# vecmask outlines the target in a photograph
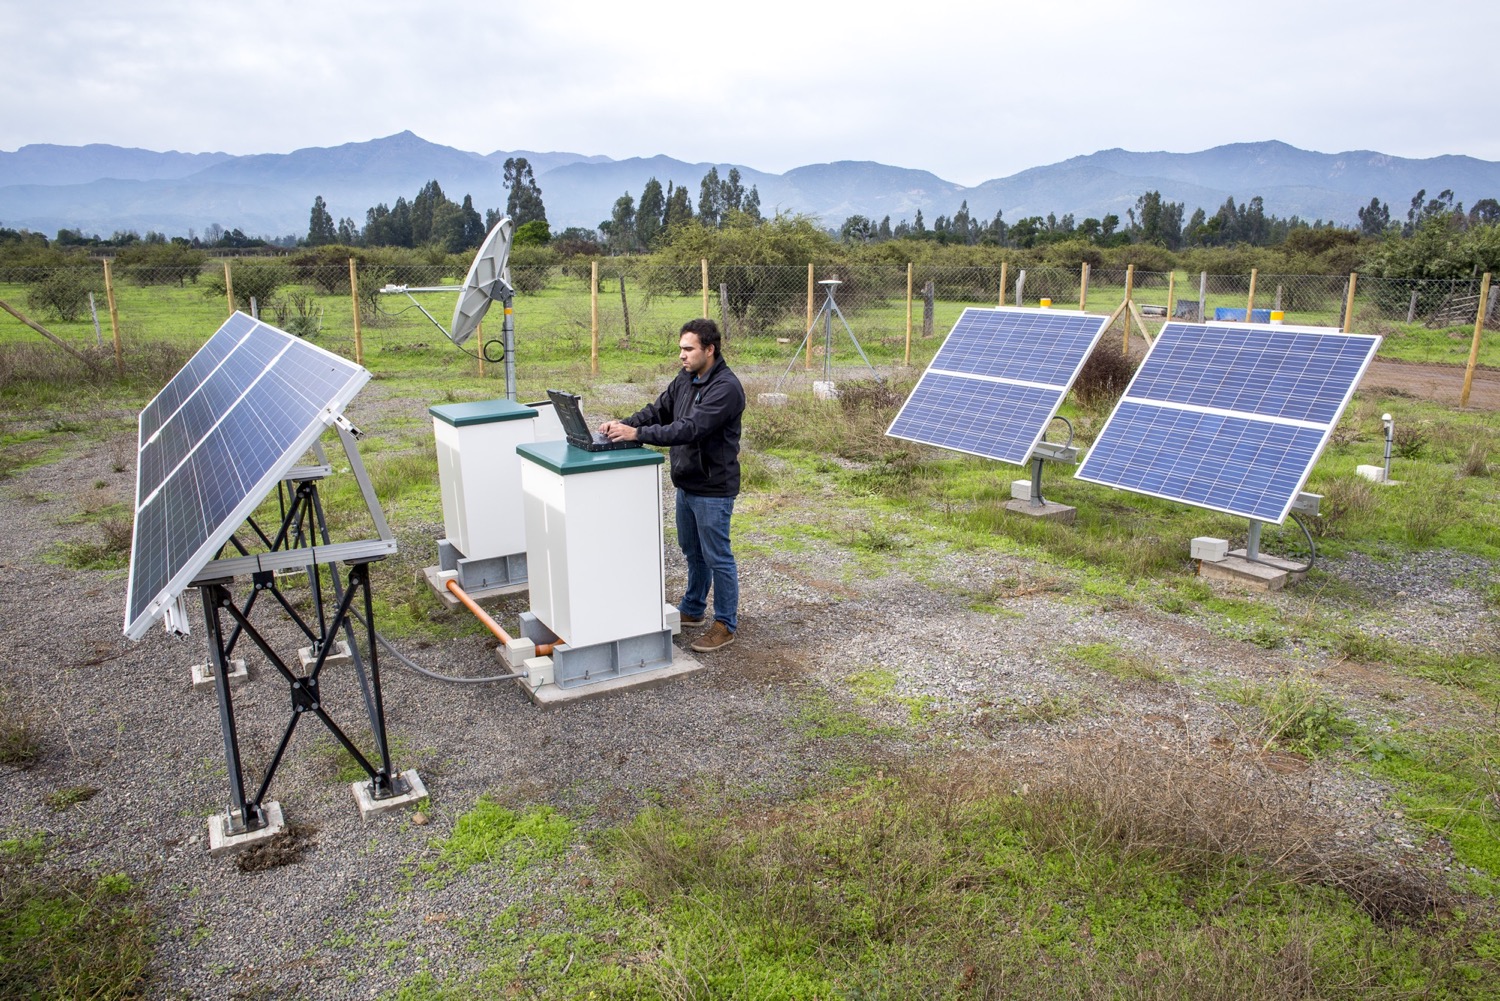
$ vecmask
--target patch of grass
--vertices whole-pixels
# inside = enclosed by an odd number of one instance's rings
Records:
[[[94,797],[99,791],[97,787],[79,785],[66,787],[48,794],[44,799],[49,808],[56,812],[61,812],[79,803],[86,802]]]
[[[96,523],[99,537],[95,539],[78,539],[59,542],[44,558],[49,562],[77,570],[118,570],[128,567],[132,537],[132,522],[129,516],[110,516],[99,519]]]
[[[1492,727],[1469,730],[1446,728],[1426,733],[1395,731],[1362,741],[1359,749],[1370,773],[1397,784],[1396,798],[1404,807],[1408,817],[1447,837],[1457,859],[1500,881],[1500,757],[1500,735]]]
[[[421,865],[424,871],[435,874],[440,883],[480,865],[500,865],[512,872],[519,872],[534,864],[561,856],[573,841],[574,829],[570,821],[549,807],[533,807],[518,813],[487,797],[481,797],[475,806],[458,818],[448,838],[435,840],[436,858]]]
[[[44,836],[30,833],[0,841],[0,995],[9,998],[66,998],[121,999],[141,997],[147,984],[153,941],[142,889],[125,874],[83,873],[56,869],[47,864],[48,846]]]
[[[543,959],[554,973],[581,979],[600,997],[697,998],[912,997],[1285,997],[1292,983],[1299,997],[1410,991],[1481,998],[1495,969],[1493,915],[1457,915],[1429,927],[1406,923],[1433,914],[1433,889],[1422,881],[1317,851],[1318,822],[1297,812],[1295,791],[1280,799],[1228,768],[1205,779],[1180,760],[1152,765],[1139,754],[1117,751],[1082,764],[1060,783],[1017,793],[1014,778],[964,767],[870,779],[770,813],[759,809],[719,816],[648,810],[603,845],[618,888],[604,922],[611,948],[564,936],[580,927],[571,912]],[[490,931],[539,945],[542,939],[522,912]],[[462,996],[429,976],[409,999]],[[521,971],[497,965],[487,983],[498,989]],[[588,997],[573,980],[567,993]]]
[[[1145,655],[1126,650],[1111,641],[1071,646],[1064,651],[1068,657],[1085,668],[1109,674],[1122,681],[1143,681],[1153,683],[1162,683],[1170,680],[1170,675]]]
[[[1275,746],[1312,757],[1324,754],[1343,746],[1345,739],[1355,733],[1356,729],[1339,704],[1310,679],[1299,673],[1293,673],[1270,685],[1248,684],[1231,687],[1227,693],[1231,699],[1259,709],[1263,715],[1258,729],[1265,750]]]
[[[808,687],[801,692],[796,711],[789,720],[791,726],[806,737],[820,739],[870,738],[893,735],[894,731],[889,727],[879,725],[859,713],[840,708],[829,695],[817,688]]]

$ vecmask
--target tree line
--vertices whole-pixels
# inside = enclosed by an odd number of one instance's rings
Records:
[[[649,178],[638,197],[627,191],[616,200],[610,216],[594,229],[575,227],[551,234],[540,187],[526,158],[509,158],[504,165],[507,203],[480,213],[468,194],[455,203],[433,179],[411,197],[369,207],[360,226],[351,217],[335,221],[321,195],[312,204],[307,237],[276,241],[281,246],[414,249],[433,255],[460,255],[472,251],[503,214],[517,223],[514,260],[545,264],[580,256],[649,254],[667,261],[684,253],[715,257],[733,252],[766,264],[776,264],[785,250],[801,260],[840,258],[998,263],[1001,259],[1067,267],[1134,263],[1147,271],[1185,267],[1229,274],[1255,267],[1287,273],[1338,273],[1353,270],[1390,277],[1462,277],[1500,266],[1500,201],[1485,197],[1466,210],[1448,189],[1431,198],[1424,189],[1413,195],[1403,220],[1376,197],[1359,209],[1357,228],[1268,214],[1259,195],[1242,202],[1231,196],[1211,215],[1201,208],[1187,216],[1183,202],[1171,202],[1154,189],[1140,195],[1123,220],[1113,214],[1077,221],[1072,214],[1025,217],[1008,223],[1000,211],[990,220],[973,217],[965,200],[952,215],[938,215],[929,225],[919,210],[911,221],[849,216],[836,230],[802,217],[764,218],[757,188],[746,188],[737,167],[722,177],[714,166],[701,178],[695,199],[688,187]],[[64,229],[53,242],[38,234],[0,228],[0,258],[13,262],[45,253],[113,250],[122,261],[188,267],[201,258],[189,251],[253,251],[268,244],[213,224],[201,236],[168,238],[162,233],[117,233],[107,240]]]

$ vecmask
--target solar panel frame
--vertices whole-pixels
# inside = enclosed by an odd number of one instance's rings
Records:
[[[365,368],[238,312],[223,325],[141,413],[136,506],[124,626],[125,636],[138,640],[160,619],[288,470],[294,466],[371,377]]]
[[[1280,525],[1295,502],[1381,342],[1378,336],[1348,333],[1321,327],[1173,321],[1165,325],[1075,474],[1077,479]]]
[[[1022,307],[966,308],[888,429],[887,435],[1018,465],[1026,465],[1108,323],[1108,317],[1077,311]]]

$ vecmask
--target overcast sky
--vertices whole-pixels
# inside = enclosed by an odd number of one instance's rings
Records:
[[[1256,3],[936,0],[902,4],[764,1],[736,4],[653,0],[616,4],[592,0],[433,2],[94,0],[0,0],[6,54],[0,61],[0,150],[33,143],[88,144],[249,154],[364,141],[409,129],[427,140],[480,153],[527,150],[738,163],[770,173],[832,160],[868,160],[929,171],[964,186],[1106,148],[1191,152],[1230,142],[1276,139],[1321,152],[1367,149],[1413,158],[1455,153],[1500,161],[1500,133],[1490,112],[1499,86],[1487,46],[1500,30],[1500,2],[1269,0]]]

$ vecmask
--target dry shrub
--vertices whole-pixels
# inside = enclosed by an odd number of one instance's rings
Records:
[[[1069,749],[1058,781],[1032,795],[1031,833],[1042,842],[1083,854],[1108,844],[1130,853],[1149,853],[1162,864],[1184,872],[1216,868],[1233,859],[1247,859],[1265,871],[1265,878],[1331,886],[1344,892],[1374,919],[1387,922],[1425,918],[1449,903],[1448,892],[1437,878],[1426,873],[1388,868],[1337,845],[1335,824],[1310,809],[1303,788],[1255,762],[1239,760],[1205,760],[1188,754],[1120,743],[1109,747],[1089,745]]]
[[[1095,348],[1083,365],[1072,387],[1074,397],[1080,407],[1090,410],[1109,410],[1123,394],[1135,371],[1139,358],[1126,356],[1113,344],[1101,342]]]
[[[1309,520],[1310,528],[1316,535],[1331,538],[1343,537],[1376,508],[1375,486],[1370,481],[1358,476],[1340,476],[1329,481],[1324,489],[1319,506],[1319,517]]]
[[[28,768],[39,760],[42,750],[42,745],[34,714],[29,710],[6,688],[0,686],[0,764]]]
[[[1483,477],[1489,474],[1488,456],[1489,452],[1488,447],[1483,441],[1474,441],[1470,445],[1464,459],[1460,462],[1459,475],[1463,477]]]

